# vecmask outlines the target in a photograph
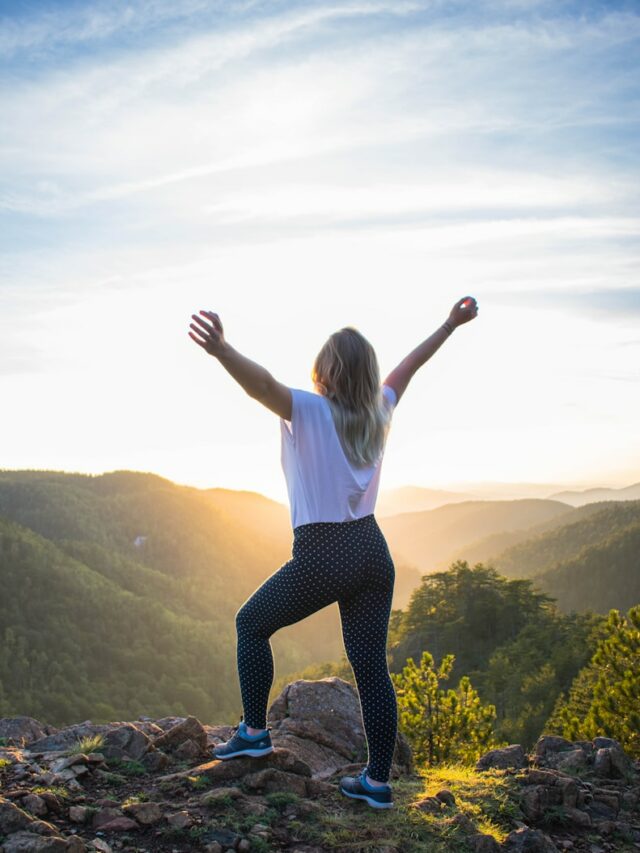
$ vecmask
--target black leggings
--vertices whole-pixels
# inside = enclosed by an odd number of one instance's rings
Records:
[[[389,672],[386,655],[387,634],[395,577],[395,568],[385,539],[374,514],[353,521],[307,523],[295,528],[291,559],[269,577],[242,606],[236,615],[238,668],[245,723],[252,728],[266,729],[266,712],[274,671],[270,636],[279,629],[299,621],[333,602],[338,602],[342,626],[344,647],[353,670],[359,694],[369,759],[367,767],[370,778],[382,782],[388,782],[397,733],[397,709],[396,696]]]

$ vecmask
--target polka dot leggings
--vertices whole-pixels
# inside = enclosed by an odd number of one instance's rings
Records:
[[[291,559],[269,577],[242,606],[236,615],[238,668],[245,723],[252,728],[266,729],[266,712],[274,671],[270,636],[280,628],[292,624],[337,601],[341,619],[344,646],[356,680],[368,750],[368,776],[379,782],[388,782],[397,733],[397,701],[386,658],[387,633],[395,578],[395,568],[385,539],[374,514],[353,521],[307,523],[295,528]]]

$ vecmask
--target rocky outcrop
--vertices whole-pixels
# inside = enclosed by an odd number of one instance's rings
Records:
[[[295,836],[295,822],[323,809],[322,797],[336,795],[339,776],[360,770],[367,755],[359,701],[353,686],[341,679],[332,677],[317,681],[299,680],[287,685],[268,711],[274,752],[262,758],[241,758],[223,762],[212,757],[211,748],[234,734],[232,725],[206,725],[194,717],[168,717],[156,720],[144,715],[137,720],[95,724],[89,720],[57,730],[26,717],[0,721],[5,746],[0,746],[2,794],[0,801],[0,853],[44,853],[128,850],[174,850],[177,839],[195,839],[193,847],[215,853],[225,850],[250,851],[262,842],[271,849],[296,850],[300,853],[322,853]],[[391,775],[396,779],[412,772],[412,754],[406,739],[398,734]],[[212,818],[228,810],[232,802],[233,814],[253,823],[244,833],[212,823]],[[281,797],[281,821],[260,824],[260,816],[274,811],[269,796]],[[90,746],[90,738],[95,751],[82,752],[79,745]],[[116,796],[105,795],[115,787]]]
[[[349,683],[337,677],[328,677],[317,681],[299,680],[288,684],[269,709],[268,723],[273,728],[271,733],[273,745],[289,749],[310,766],[312,778],[327,779],[347,763],[362,763],[367,761],[366,741],[357,694]],[[411,750],[404,736],[398,732],[395,749],[391,776],[396,778],[413,772],[413,762]]]
[[[367,756],[359,702],[353,686],[334,676],[316,681],[298,680],[287,685],[268,711],[274,752],[262,758],[213,759],[210,748],[233,734],[231,725],[208,725],[192,716],[93,724],[90,720],[57,730],[25,716],[0,721],[0,731],[5,731],[0,749],[0,853],[130,853],[199,850],[214,853],[225,851],[282,850],[291,853],[322,853],[324,848],[305,842],[301,827],[321,824],[339,810],[363,805],[340,796],[337,788],[341,776],[359,772]],[[454,846],[475,853],[612,853],[640,848],[640,770],[614,739],[572,742],[556,736],[541,737],[530,755],[518,743],[488,752],[477,761],[478,772],[497,774],[509,790],[509,832],[502,844],[480,830],[480,815],[465,812],[453,791],[444,788],[429,796],[411,796],[411,801],[395,800],[407,818],[437,825]],[[413,782],[419,790],[423,782],[414,773],[411,750],[401,733],[395,743],[391,780]],[[404,853],[402,849],[381,844],[376,848],[387,853]],[[356,849],[358,840],[349,838],[344,847]],[[440,837],[435,847],[446,849]]]
[[[509,853],[554,853],[559,850],[583,850],[589,853],[604,853],[621,849],[623,845],[634,845],[640,850],[640,821],[638,817],[638,805],[640,801],[640,770],[626,754],[618,742],[612,739],[599,737],[591,741],[572,741],[556,736],[543,736],[537,741],[533,754],[520,756],[513,746],[500,750],[493,750],[480,758],[476,766],[479,771],[501,766],[517,785],[516,796],[522,815],[521,826],[512,832],[502,846]]]

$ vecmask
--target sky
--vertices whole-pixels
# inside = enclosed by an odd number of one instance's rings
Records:
[[[0,468],[97,472],[121,469],[152,471],[180,483],[254,490],[286,502],[278,417],[255,401],[187,335],[191,314],[203,308],[219,313],[228,342],[289,386],[311,390],[311,364],[328,335],[344,325],[355,325],[375,347],[382,377],[445,321],[454,303],[467,294],[477,298],[478,317],[458,329],[416,374],[396,410],[385,456],[381,489],[412,484],[437,489],[478,482],[623,486],[640,480],[639,73],[640,10],[636,2],[537,2],[533,0],[341,0],[309,2],[110,0],[103,2],[5,2],[0,16]]]

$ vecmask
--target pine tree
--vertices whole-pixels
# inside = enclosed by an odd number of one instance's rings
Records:
[[[564,736],[574,739],[578,737],[591,739],[596,736],[602,735],[615,738],[631,756],[640,757],[640,604],[630,609],[626,617],[617,610],[611,610],[608,617],[605,637],[601,640],[587,669],[578,678],[567,703],[560,711]],[[584,686],[593,683],[592,697],[585,715]]]
[[[482,704],[468,677],[462,677],[456,689],[441,690],[440,683],[449,677],[454,663],[454,655],[445,655],[438,669],[434,669],[434,657],[424,650],[419,668],[411,657],[400,674],[391,674],[396,690],[399,714],[399,727],[409,741],[418,764],[434,765],[443,761],[459,761],[472,764],[480,754],[493,746],[493,725],[496,715],[495,706]]]

